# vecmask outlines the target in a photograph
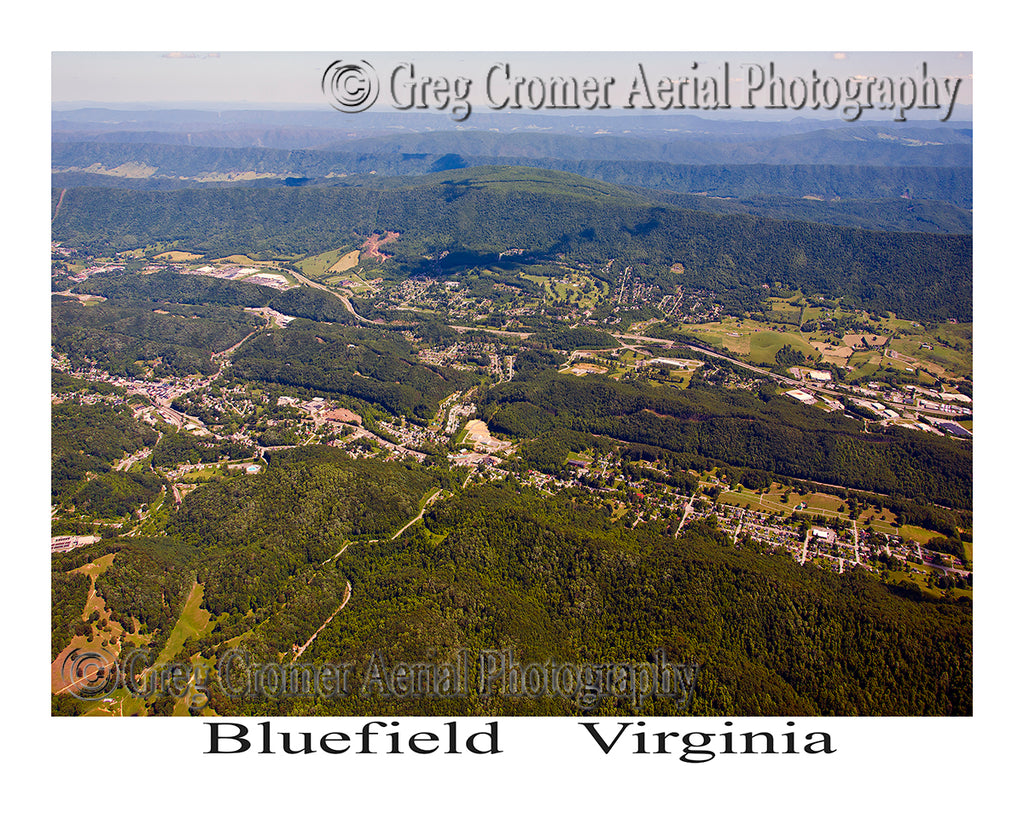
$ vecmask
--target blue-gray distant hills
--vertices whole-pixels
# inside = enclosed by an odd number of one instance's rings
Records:
[[[56,188],[90,186],[159,190],[217,186],[286,187],[351,183],[353,175],[410,176],[481,166],[525,166],[563,171],[622,186],[648,189],[647,197],[690,209],[890,231],[964,234],[972,232],[972,129],[970,123],[844,122],[818,119],[755,121],[686,114],[657,114],[556,116],[525,113],[478,113],[459,126],[440,114],[368,112],[352,118],[325,111],[184,110],[85,108],[53,112],[53,183]]]
[[[745,164],[691,165],[645,160],[596,160],[422,153],[294,151],[259,148],[218,148],[126,143],[56,143],[53,148],[53,184],[58,187],[97,186],[164,190],[198,186],[231,184],[258,186],[333,184],[355,174],[414,175],[481,165],[529,166],[570,172],[603,181],[692,196],[674,200],[681,207],[718,212],[733,212],[885,230],[961,233],[972,232],[972,171],[970,167]]]

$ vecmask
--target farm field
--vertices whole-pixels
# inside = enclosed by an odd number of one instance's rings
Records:
[[[188,262],[203,259],[202,255],[180,250],[173,250],[158,254],[154,258],[160,260],[164,260],[172,262]]]
[[[257,267],[266,266],[269,262],[255,260],[244,254],[233,254],[228,256],[214,260],[216,263],[229,264],[234,264],[246,266]]]
[[[359,250],[353,250],[342,255],[340,259],[329,268],[327,272],[336,273],[344,272],[354,267],[359,263]]]

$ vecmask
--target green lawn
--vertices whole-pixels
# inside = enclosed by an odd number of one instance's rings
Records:
[[[323,278],[329,269],[340,260],[342,256],[351,251],[351,247],[342,247],[311,256],[301,260],[296,265],[306,277],[316,280]]]
[[[187,638],[203,636],[210,625],[211,613],[202,608],[203,588],[202,584],[195,583],[181,614],[164,647],[154,665],[158,666],[172,659],[181,649]]]
[[[807,341],[808,336],[797,331],[781,332],[769,329],[766,323],[745,319],[741,322],[731,316],[719,322],[700,325],[687,325],[687,331],[694,332],[705,339],[711,344],[734,354],[747,357],[752,363],[771,365],[775,363],[775,355],[786,344],[813,359],[817,354],[813,347]]]
[[[912,525],[906,524],[899,528],[899,535],[905,539],[912,539],[925,546],[932,538],[938,537],[942,537],[941,533],[936,532]]]

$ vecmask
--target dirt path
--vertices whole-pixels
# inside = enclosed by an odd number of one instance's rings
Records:
[[[396,540],[407,528],[422,518],[426,510],[437,498],[441,494],[441,489],[437,489],[433,494],[424,504],[418,515],[403,526],[390,540]]]
[[[324,561],[319,565],[325,565],[333,560],[337,559],[339,557],[344,553],[350,543],[346,542],[338,553]]]
[[[56,220],[60,210],[67,188],[64,189],[62,189],[53,215],[51,219],[51,223]]]
[[[211,358],[215,361],[222,358],[227,358],[232,354],[243,344],[258,333],[262,332],[266,328],[260,328],[251,332],[238,342],[225,350],[218,352],[212,354]]]
[[[341,604],[297,651],[293,658],[293,662],[298,660],[319,634],[345,606],[350,599],[352,590],[351,583],[347,580],[345,594]]]
[[[685,506],[683,516],[675,533],[675,538],[679,537],[680,533],[684,527],[687,519],[693,508],[693,504],[695,503],[696,493],[693,494]]]

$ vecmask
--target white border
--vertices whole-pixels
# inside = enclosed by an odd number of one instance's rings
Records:
[[[168,5],[52,3],[33,13],[33,38],[3,55],[10,92],[5,128],[16,140],[8,149],[10,244],[16,245],[12,266],[5,336],[8,374],[3,429],[15,444],[4,473],[9,555],[8,589],[16,592],[7,623],[9,655],[22,638],[29,672],[7,697],[14,718],[5,741],[17,757],[10,781],[40,804],[165,815],[183,811],[243,808],[266,815],[315,809],[345,813],[368,808],[388,817],[402,810],[421,815],[551,815],[557,810],[645,813],[649,810],[792,816],[811,810],[834,816],[980,808],[1008,788],[1016,704],[1016,619],[1008,608],[1018,531],[1007,486],[1020,450],[1005,381],[1017,376],[1008,356],[1020,288],[1016,225],[1009,222],[1017,191],[1010,139],[1018,135],[1009,115],[1017,110],[1013,48],[983,28],[1008,29],[1011,25],[957,4],[902,5],[872,1],[831,7],[817,3],[631,6],[556,8],[550,3],[480,5],[396,4],[355,12],[350,6],[295,3],[263,9],[192,1]],[[738,758],[691,766],[668,758],[604,757],[583,743],[573,723],[549,720],[501,720],[509,751],[498,761],[433,758],[203,757],[205,727],[198,721],[54,720],[48,716],[45,651],[48,598],[43,549],[49,467],[42,456],[48,436],[45,372],[48,353],[48,255],[39,251],[49,239],[49,63],[51,50],[165,50],[198,50],[617,50],[973,50],[980,81],[976,90],[976,401],[976,562],[982,574],[977,585],[975,717],[964,719],[821,719],[796,721],[832,733],[841,752],[829,758]],[[33,768],[68,790],[33,789]],[[28,556],[29,582],[18,564]]]

